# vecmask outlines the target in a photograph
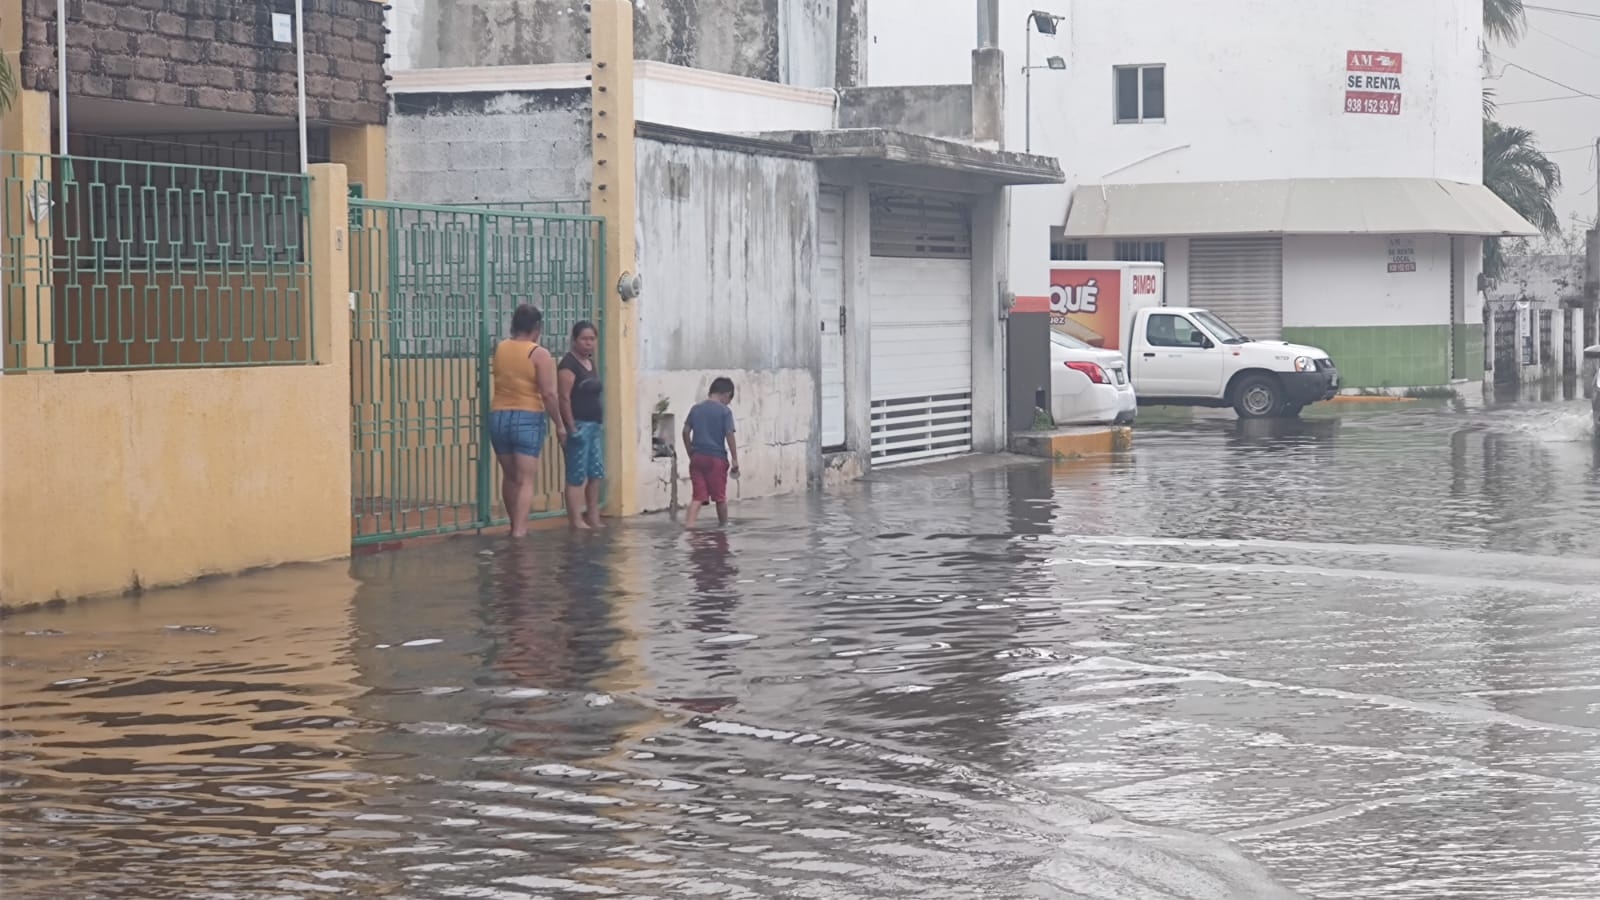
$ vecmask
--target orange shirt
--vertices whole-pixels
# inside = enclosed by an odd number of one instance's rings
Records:
[[[545,411],[544,400],[537,383],[536,370],[531,356],[538,347],[537,342],[512,339],[505,339],[496,346],[491,359],[493,389],[491,411],[523,411],[539,413]]]

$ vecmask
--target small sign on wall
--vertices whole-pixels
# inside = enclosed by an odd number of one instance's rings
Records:
[[[1403,54],[1380,51],[1353,51],[1347,51],[1345,94],[1345,113],[1350,114],[1399,115],[1401,111],[1403,62]]]
[[[273,36],[273,41],[281,43],[294,43],[293,20],[291,14],[274,12],[271,17]]]
[[[1415,247],[1413,241],[1408,238],[1390,238],[1388,252],[1387,271],[1392,274],[1413,272],[1417,271]]]

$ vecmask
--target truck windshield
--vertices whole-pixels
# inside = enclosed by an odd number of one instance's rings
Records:
[[[1207,311],[1197,311],[1193,315],[1203,326],[1209,330],[1224,344],[1242,344],[1252,340],[1237,330],[1220,318]]]

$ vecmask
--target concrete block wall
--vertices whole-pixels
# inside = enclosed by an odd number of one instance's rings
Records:
[[[67,36],[68,91],[70,96],[149,103],[235,113],[289,116],[296,114],[295,45],[273,41],[272,14],[294,9],[287,0],[76,0],[68,5]],[[381,124],[388,113],[383,59],[386,36],[383,4],[366,0],[305,0],[306,86],[309,118],[343,124]],[[20,87],[50,93],[57,89],[56,16],[54,0],[24,0]]]
[[[591,172],[589,96],[585,90],[556,90],[535,92],[397,95],[388,130],[389,191],[394,200],[428,203],[501,202],[586,199],[589,195]]]

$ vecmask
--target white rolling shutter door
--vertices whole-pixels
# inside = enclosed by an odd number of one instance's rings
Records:
[[[1282,279],[1282,239],[1277,237],[1196,239],[1190,242],[1189,271],[1190,305],[1210,310],[1250,337],[1259,340],[1281,340],[1283,302]]]
[[[956,200],[874,191],[871,222],[871,456],[875,466],[910,462],[970,452],[972,444],[972,347],[971,240],[968,208]]]

